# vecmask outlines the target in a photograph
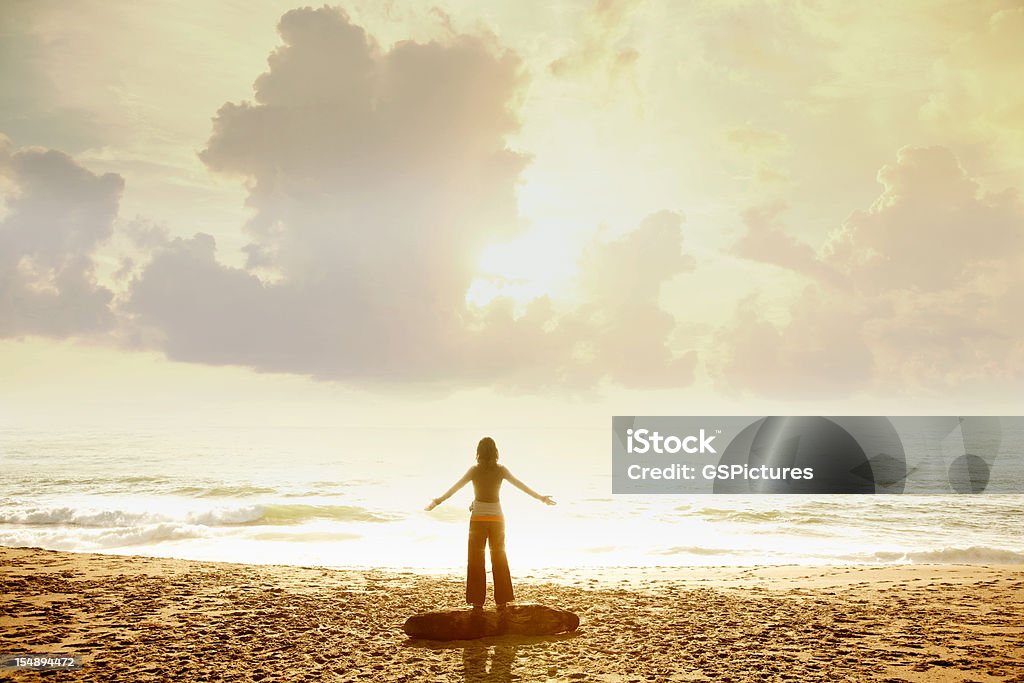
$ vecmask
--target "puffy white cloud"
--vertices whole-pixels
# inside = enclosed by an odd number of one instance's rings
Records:
[[[789,319],[782,325],[766,319],[755,296],[740,301],[733,320],[715,334],[714,343],[718,353],[711,358],[712,369],[722,388],[731,392],[749,391],[766,396],[815,398],[841,395],[869,387],[872,383],[875,362],[862,330],[874,311],[855,299],[843,301],[840,306],[833,296],[820,292],[814,287],[806,287],[796,298],[789,310]]]
[[[877,178],[885,189],[869,209],[854,212],[825,247],[824,260],[848,275],[852,283],[863,288],[930,290],[953,288],[975,278],[986,263],[1003,261],[1017,254],[1023,243],[1020,200],[1011,192],[991,194],[982,191],[977,181],[967,175],[954,155],[944,147],[901,149],[895,163],[881,168]]]
[[[516,205],[516,187],[527,157],[509,149],[505,139],[519,128],[516,109],[524,84],[518,59],[488,38],[460,35],[430,43],[403,41],[386,50],[338,9],[292,10],[279,23],[283,44],[269,58],[269,70],[255,81],[253,102],[225,104],[216,115],[212,137],[200,156],[212,170],[241,177],[249,186],[248,262],[245,268],[230,268],[217,260],[215,240],[207,235],[165,241],[132,285],[124,310],[132,315],[143,339],[157,339],[172,359],[238,365],[339,380],[420,382],[591,383],[608,376],[624,382],[689,381],[694,358],[676,359],[665,344],[675,321],[657,307],[660,284],[689,266],[681,250],[681,220],[673,214],[657,214],[619,242],[590,248],[581,265],[582,306],[568,311],[542,297],[517,316],[511,302],[499,299],[482,309],[466,304],[482,248],[517,237],[523,227]],[[641,272],[625,265],[640,259],[647,262]]]
[[[96,332],[110,328],[115,320],[109,306],[113,296],[110,291],[95,282],[93,252],[111,235],[123,185],[122,178],[114,174],[95,175],[61,152],[39,148],[16,149],[7,138],[0,136],[0,175],[9,194],[5,199],[5,211],[0,223],[0,337],[31,335],[63,336]]]
[[[585,250],[580,266],[580,284],[586,304],[573,314],[587,332],[579,347],[586,361],[585,367],[596,377],[604,374],[626,386],[683,386],[692,382],[697,353],[691,350],[677,356],[665,343],[677,326],[677,320],[658,305],[662,285],[677,274],[693,270],[695,263],[693,258],[683,253],[682,242],[681,217],[673,212],[663,211],[647,217],[636,230],[614,241],[603,243],[593,243]]]
[[[854,212],[818,251],[797,241],[776,226],[748,220],[748,231],[734,249],[738,255],[788,268],[806,275],[814,282],[790,305],[788,319],[769,322],[754,299],[742,303],[733,322],[720,331],[714,370],[722,384],[766,394],[801,395],[843,394],[862,389],[884,392],[942,391],[970,387],[994,391],[1018,390],[1024,375],[1024,322],[1020,314],[1024,284],[1024,208],[1015,192],[985,192],[947,148],[907,148],[900,150],[895,163],[885,166],[877,176],[884,189],[870,208]]]

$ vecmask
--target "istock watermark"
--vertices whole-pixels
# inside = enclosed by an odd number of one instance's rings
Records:
[[[821,416],[617,416],[612,419],[613,494],[662,493],[945,494],[1024,493],[1024,417],[988,416],[920,416],[898,417],[866,416],[825,417]]]
[[[650,452],[661,454],[666,453],[674,454],[680,452],[691,453],[717,453],[711,443],[715,436],[707,436],[705,430],[701,429],[698,435],[679,437],[674,435],[662,436],[659,432],[642,429],[635,430],[631,428],[626,430],[627,442],[627,453],[634,454],[644,454]]]

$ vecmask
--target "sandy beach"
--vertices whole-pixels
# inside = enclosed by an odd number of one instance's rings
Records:
[[[0,655],[78,654],[84,662],[79,670],[56,672],[4,670],[10,680],[171,681],[751,681],[774,680],[815,681],[1024,681],[1024,568],[1014,566],[912,565],[891,566],[626,569],[517,576],[517,601],[542,603],[578,612],[582,620],[578,632],[550,637],[507,636],[447,643],[408,640],[400,626],[411,613],[463,605],[461,576],[218,563],[0,548]]]

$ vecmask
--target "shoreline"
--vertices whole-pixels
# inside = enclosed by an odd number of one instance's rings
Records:
[[[202,561],[0,547],[0,655],[57,652],[82,655],[82,669],[48,674],[55,680],[240,680],[329,681],[508,680],[593,681],[818,680],[993,681],[1024,680],[1024,572],[1021,565],[872,565],[616,568],[532,571],[514,577],[518,602],[537,602],[574,611],[582,617],[578,632],[549,638],[496,638],[442,644],[408,640],[400,629],[405,618],[419,612],[463,606],[463,577],[449,573],[433,575],[390,569],[341,569]],[[12,680],[37,680],[39,672],[7,670]]]
[[[752,578],[786,582],[813,574],[816,580],[838,573],[846,574],[850,571],[890,570],[898,574],[906,572],[909,577],[919,573],[917,568],[939,567],[948,569],[953,575],[970,574],[972,568],[982,571],[995,570],[1024,573],[1024,563],[1011,562],[900,561],[886,562],[835,561],[815,563],[786,562],[782,563],[717,564],[654,564],[648,565],[626,564],[621,565],[543,566],[512,567],[513,577],[520,582],[540,582],[572,585],[582,579],[589,582],[593,579],[603,587],[615,587],[624,580],[678,581],[693,582],[717,588],[746,587]],[[461,564],[446,567],[381,565],[348,565],[253,562],[83,550],[57,550],[35,546],[11,546],[0,544],[0,558],[6,551],[33,551],[102,558],[128,558],[142,561],[173,562],[258,568],[306,569],[357,573],[374,572],[399,575],[412,575],[439,579],[464,580],[465,567]]]

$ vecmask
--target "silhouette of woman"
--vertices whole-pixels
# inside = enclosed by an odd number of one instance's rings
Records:
[[[541,496],[511,474],[505,466],[498,464],[498,450],[493,438],[485,437],[478,443],[476,456],[477,464],[469,468],[462,478],[440,497],[433,500],[425,509],[429,512],[472,480],[475,499],[470,507],[472,513],[469,521],[466,599],[476,609],[482,609],[486,595],[485,545],[489,545],[494,586],[494,598],[499,610],[514,600],[514,596],[509,567],[505,549],[505,527],[499,499],[499,491],[502,481],[506,480],[529,495],[549,505],[557,504],[550,496]]]

